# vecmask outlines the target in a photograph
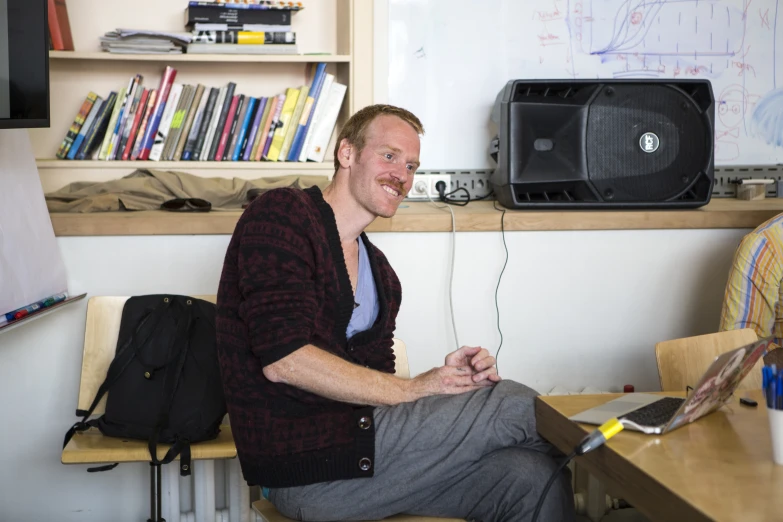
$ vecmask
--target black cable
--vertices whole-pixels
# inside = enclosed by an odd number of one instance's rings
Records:
[[[575,450],[565,458],[550,477],[545,486],[538,500],[530,522],[536,522],[540,511],[542,507],[548,491],[557,477],[561,472],[576,455]]]
[[[436,189],[438,190],[439,196],[440,201],[457,206],[465,206],[471,201],[470,192],[464,187],[459,187],[453,191],[445,194],[445,183],[441,182],[436,184]],[[448,195],[449,196],[454,194],[459,191],[464,191],[467,196],[467,200],[459,200],[449,199]]]
[[[497,208],[495,200],[493,202],[493,207],[497,210],[502,212],[501,217],[501,231],[504,249],[505,251],[505,259],[503,267],[499,276],[495,292],[495,302],[497,318],[497,327],[500,337],[500,342],[496,354],[496,366],[499,374],[499,362],[498,364],[499,352],[503,343],[503,336],[500,324],[500,316],[498,300],[498,296],[500,284],[509,259],[509,254],[505,238],[504,223],[504,219],[506,210]]]

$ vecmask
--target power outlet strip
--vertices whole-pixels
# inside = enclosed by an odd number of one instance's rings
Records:
[[[430,196],[433,200],[438,201],[439,195],[437,184],[441,181],[446,184],[446,193],[450,193],[461,188],[465,189],[450,195],[449,199],[460,201],[468,200],[468,194],[471,200],[478,198],[486,199],[492,191],[489,181],[492,170],[480,171],[420,171],[415,174],[413,185],[407,197],[408,200],[428,200]]]

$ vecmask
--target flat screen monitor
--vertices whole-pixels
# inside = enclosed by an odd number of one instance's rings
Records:
[[[0,0],[0,129],[48,127],[50,123],[49,106],[49,45],[48,41],[47,0]]]

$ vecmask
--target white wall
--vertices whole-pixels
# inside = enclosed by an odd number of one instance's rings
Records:
[[[605,389],[620,389],[624,383],[633,383],[638,391],[658,388],[653,348],[656,341],[715,331],[725,280],[733,250],[745,230],[694,230],[684,231],[518,232],[506,233],[510,257],[499,295],[504,344],[500,356],[500,372],[545,392],[557,383],[575,391],[589,385]],[[148,517],[148,465],[126,463],[107,473],[87,474],[84,466],[63,466],[59,460],[63,433],[73,423],[80,369],[86,300],[0,335],[0,416],[4,421],[0,451],[0,518],[3,522],[58,521],[98,521],[137,522]],[[229,236],[124,237],[59,238],[72,292],[85,291],[92,295],[123,295],[165,292],[204,294],[215,293]],[[448,233],[375,233],[370,238],[387,254],[403,283],[403,303],[396,334],[407,342],[412,373],[417,374],[441,363],[444,355],[454,347],[448,311],[447,270],[451,237]],[[495,351],[498,341],[493,294],[504,256],[500,232],[458,234],[454,292],[455,310],[460,344],[480,344]]]

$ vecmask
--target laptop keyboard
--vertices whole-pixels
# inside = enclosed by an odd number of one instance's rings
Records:
[[[681,398],[665,397],[661,399],[618,418],[629,420],[639,425],[644,426],[657,427],[665,424],[669,421],[685,400]]]

